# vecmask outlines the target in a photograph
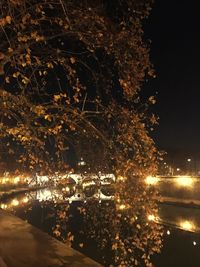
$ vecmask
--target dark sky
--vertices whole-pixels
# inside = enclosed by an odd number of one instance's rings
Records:
[[[156,111],[160,118],[160,125],[156,130],[155,137],[158,145],[170,153],[179,152],[187,155],[200,153],[200,30],[198,1],[170,0],[155,0],[154,7],[145,27],[145,32],[147,37],[152,40],[151,49],[151,59],[157,72],[157,78],[148,85],[148,89],[154,93],[158,92]]]

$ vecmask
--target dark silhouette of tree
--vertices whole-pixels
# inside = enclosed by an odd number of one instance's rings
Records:
[[[158,153],[148,133],[156,122],[155,116],[149,116],[147,110],[149,104],[154,103],[154,98],[150,97],[147,103],[142,103],[139,95],[142,83],[148,76],[155,76],[149,60],[149,50],[143,39],[142,20],[148,16],[151,9],[152,1],[134,0],[56,0],[52,1],[44,0],[1,0],[0,7],[1,12],[0,23],[0,73],[1,77],[0,92],[0,128],[1,150],[7,153],[7,162],[9,156],[17,162],[16,168],[23,168],[34,172],[49,173],[69,171],[79,157],[83,157],[91,171],[114,172],[117,178],[116,183],[115,204],[112,208],[113,212],[109,209],[104,209],[105,219],[113,249],[116,253],[115,261],[117,266],[136,266],[140,259],[151,267],[149,255],[160,249],[160,238],[159,227],[153,222],[147,223],[147,214],[156,212],[156,207],[144,185],[143,180],[146,175],[156,173]],[[91,218],[95,218],[94,212]],[[136,253],[132,251],[141,251]]]

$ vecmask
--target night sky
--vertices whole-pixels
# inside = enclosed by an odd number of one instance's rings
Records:
[[[145,25],[145,33],[147,38],[151,39],[151,60],[157,72],[157,78],[150,82],[147,89],[154,94],[158,91],[157,99],[157,103],[155,107],[155,111],[160,118],[159,125],[156,130],[155,135],[155,140],[158,146],[169,153],[181,153],[187,156],[197,155],[200,154],[200,36],[199,15],[198,1],[192,1],[156,0],[151,14]]]

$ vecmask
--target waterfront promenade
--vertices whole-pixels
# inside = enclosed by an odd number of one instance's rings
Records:
[[[65,244],[56,240],[33,226],[18,218],[0,209],[0,267],[68,267],[98,267],[102,266],[84,255],[74,250]]]

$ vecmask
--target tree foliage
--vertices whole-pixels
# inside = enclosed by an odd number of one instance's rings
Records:
[[[156,122],[155,116],[149,116],[147,110],[148,105],[156,100],[152,97],[145,103],[141,102],[139,95],[142,84],[147,77],[154,75],[149,59],[149,50],[143,39],[142,20],[148,16],[151,9],[152,0],[92,0],[2,0],[0,4],[1,13],[0,22],[0,73],[1,77],[0,92],[0,134],[1,142],[0,149],[1,160],[5,159],[7,163],[12,161],[13,168],[29,170],[33,172],[48,173],[61,172],[69,170],[77,159],[83,156],[91,171],[115,172],[116,177],[124,177],[123,181],[117,178],[115,199],[116,203],[113,214],[117,219],[109,219],[110,235],[112,235],[113,247],[117,251],[116,262],[117,266],[136,266],[138,260],[136,256],[131,256],[134,247],[145,253],[141,256],[146,264],[150,266],[149,255],[159,249],[160,244],[158,227],[155,223],[147,224],[146,215],[150,212],[157,212],[153,201],[149,200],[149,193],[144,191],[143,178],[146,174],[155,173],[158,154],[153,142],[148,133]],[[136,223],[134,233],[125,235],[121,227],[126,222],[130,226],[136,213],[142,224]],[[122,216],[118,205],[127,205],[128,211]],[[105,217],[106,222],[110,210]]]

